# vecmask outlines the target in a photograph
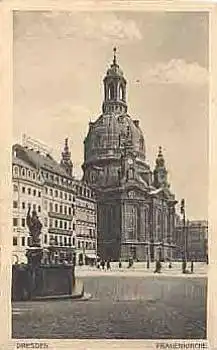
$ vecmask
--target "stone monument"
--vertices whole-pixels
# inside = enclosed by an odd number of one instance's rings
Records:
[[[12,300],[38,300],[58,298],[69,298],[82,297],[83,293],[83,286],[79,294],[76,290],[74,268],[74,264],[65,265],[64,263],[57,263],[53,257],[53,244],[48,249],[44,249],[41,245],[40,234],[41,236],[42,225],[35,210],[31,211],[29,206],[26,221],[29,229],[30,239],[29,247],[26,252],[27,260],[27,264],[13,266],[12,273]],[[49,263],[47,264],[43,263],[43,256],[46,250],[50,251],[49,258]]]
[[[43,251],[41,247],[40,237],[41,233],[42,225],[39,219],[35,210],[32,211],[32,215],[30,214],[31,208],[29,207],[26,220],[27,225],[29,229],[30,239],[30,246],[26,254],[28,262],[28,265],[32,267],[33,268],[39,266],[41,263],[42,258],[43,254]]]

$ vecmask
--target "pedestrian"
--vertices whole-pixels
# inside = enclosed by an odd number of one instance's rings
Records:
[[[103,259],[101,262],[101,266],[104,271],[105,265],[105,261]]]
[[[183,259],[182,264],[182,273],[185,274],[186,272],[186,270],[187,264],[185,259]]]
[[[107,264],[107,270],[111,270],[110,260],[108,258],[107,262],[106,266]]]
[[[130,256],[129,261],[128,269],[129,267],[130,269],[133,265],[133,260]]]
[[[162,268],[160,260],[157,260],[156,263],[156,265],[154,273],[160,273],[161,271],[161,266]]]
[[[194,271],[194,263],[192,259],[191,264],[191,273],[195,272]]]
[[[147,260],[147,269],[151,268],[150,267],[150,262],[148,258]]]
[[[122,263],[120,259],[119,261],[119,269],[123,268],[122,267]]]

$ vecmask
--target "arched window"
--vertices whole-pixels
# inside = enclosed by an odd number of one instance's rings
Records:
[[[119,96],[120,100],[124,100],[124,89],[122,85],[120,85],[119,92]]]
[[[19,172],[19,168],[16,166],[14,166],[13,169],[14,176],[18,176]]]
[[[144,139],[141,137],[139,141],[139,146],[140,150],[143,150],[144,148]]]
[[[26,177],[24,176],[26,176],[26,172],[24,168],[22,168],[22,176]]]
[[[109,100],[110,100],[114,99],[115,93],[115,88],[113,83],[110,83],[108,89]]]

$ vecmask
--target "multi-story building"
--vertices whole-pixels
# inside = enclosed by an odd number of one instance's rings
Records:
[[[113,61],[104,78],[104,100],[102,104],[102,112],[95,122],[89,122],[89,130],[84,142],[84,158],[83,169],[84,173],[83,180],[96,192],[97,204],[98,250],[101,257],[105,259],[126,259],[130,257],[141,260],[172,259],[174,246],[172,239],[175,223],[175,206],[177,202],[168,182],[167,171],[161,148],[156,159],[156,168],[152,171],[146,160],[146,154],[145,139],[138,120],[129,115],[126,96],[127,90],[127,82],[122,71],[117,62],[115,49]]]
[[[202,261],[207,261],[208,255],[208,221],[204,220],[193,220],[191,221],[187,221],[184,226],[182,221],[176,226],[175,231],[175,235],[174,240],[176,243],[176,250],[175,259],[179,260],[186,256],[187,260]]]
[[[93,190],[84,183],[80,181],[74,181],[74,186],[76,193],[76,209],[75,213],[76,221],[76,249],[77,263],[81,265],[82,264],[94,264],[96,260],[97,256],[96,254],[97,250],[97,221],[96,211],[97,213],[95,196]]]
[[[43,179],[41,174],[31,163],[20,157],[19,146],[13,146],[13,165],[12,169],[13,187],[13,262],[26,262],[26,249],[29,245],[30,238],[28,233],[28,229],[26,225],[26,220],[27,212],[30,205],[33,210],[36,210],[40,220],[43,221],[43,207],[42,203],[43,189]],[[46,234],[45,226],[42,228],[42,234]]]
[[[56,256],[56,260],[60,261],[64,259],[72,260],[76,245],[75,244],[76,227],[75,226],[75,193],[73,185],[72,170],[72,166],[68,149],[67,139],[62,157],[61,165],[56,162],[49,153],[44,152],[44,148],[32,140],[28,140],[27,146],[22,146],[17,144],[13,146],[13,223],[14,231],[13,242],[14,250],[13,255],[15,260],[22,262],[26,261],[25,253],[26,249],[29,245],[29,233],[26,224],[26,217],[29,206],[36,211],[39,218],[42,224],[41,241],[42,247],[47,248],[52,244]]]

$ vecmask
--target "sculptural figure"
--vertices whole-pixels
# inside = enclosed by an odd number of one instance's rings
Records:
[[[34,247],[40,247],[40,237],[41,233],[42,225],[39,219],[35,210],[32,211],[32,215],[30,215],[30,212],[31,208],[29,207],[26,220],[27,225],[29,229],[29,233],[32,239],[31,246]]]

